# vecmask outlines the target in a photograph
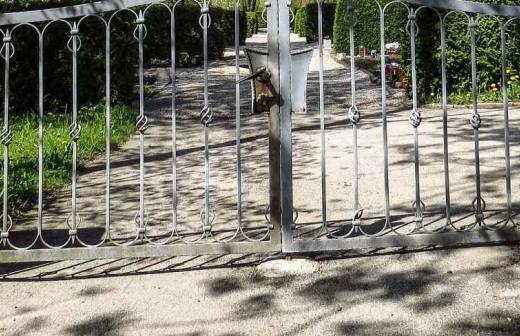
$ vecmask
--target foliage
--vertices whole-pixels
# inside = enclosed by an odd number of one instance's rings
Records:
[[[380,10],[377,4],[374,0],[356,0],[354,7],[354,39],[356,52],[363,45],[367,51],[374,50],[379,51],[381,47],[380,42]],[[351,20],[349,10],[349,3],[354,0],[338,0],[335,13],[333,31],[334,38],[333,40],[334,50],[339,53],[349,53],[350,47],[350,40],[349,33]],[[385,15],[385,42],[400,42],[405,40],[406,10],[402,5],[396,3],[387,8]],[[390,0],[381,1],[382,6]]]
[[[419,27],[419,34],[416,40],[416,48],[418,91],[421,101],[427,101],[432,96],[439,96],[441,89],[441,62],[440,33],[440,22],[438,16],[431,11],[427,10],[416,16]],[[460,14],[451,14],[446,21],[446,35],[447,77],[448,93],[450,97],[465,97],[471,89],[471,45],[468,30],[468,22],[466,17]],[[481,17],[478,22],[476,46],[477,60],[477,73],[478,89],[481,93],[489,90],[491,84],[499,81],[501,74],[500,27],[496,19]],[[507,45],[508,53],[508,66],[518,68],[520,61],[520,26],[514,22],[508,29]],[[409,42],[403,45],[402,53],[405,67],[410,68],[411,64]],[[519,5],[520,1],[516,0],[504,1],[488,1],[483,2]]]
[[[371,58],[366,57],[364,58],[356,58],[355,60],[355,64],[358,69],[363,69],[368,71],[377,76],[380,76],[381,62],[381,61],[379,57]]]
[[[421,9],[417,15],[418,35],[415,40],[416,46],[416,64],[418,84],[418,93],[421,101],[428,101],[430,97],[439,95],[441,90],[441,60],[440,37],[440,21],[438,16],[434,11],[427,9]],[[447,73],[448,92],[452,96],[464,95],[471,87],[471,57],[467,17],[461,14],[451,14],[446,21]],[[500,76],[501,67],[500,60],[500,31],[498,22],[492,18],[481,17],[478,22],[477,39],[477,62],[479,91],[484,91],[492,83],[496,83]],[[357,0],[355,7],[355,45],[356,50],[363,44],[367,50],[375,49],[380,50],[380,38],[379,9],[373,0]],[[403,73],[409,74],[411,70],[410,38],[405,31],[407,20],[406,8],[401,4],[395,3],[385,11],[385,42],[399,42],[401,46],[400,54],[402,59]],[[348,10],[349,0],[338,0],[335,18],[334,31],[334,47],[337,52],[348,52],[350,43],[349,36],[349,24],[350,20]],[[508,28],[507,47],[509,55],[508,66],[516,68],[520,65],[520,25],[514,21]],[[481,2],[497,4],[520,5],[520,0],[482,0]]]
[[[256,12],[246,12],[247,22],[247,36],[249,37],[257,33],[259,28],[259,26],[258,17]]]
[[[308,42],[314,42],[318,40],[318,3],[310,3],[297,9],[294,22],[294,31],[303,37],[306,37]],[[322,3],[322,14],[323,34],[324,38],[332,38],[333,32],[333,22],[327,18],[333,17],[335,10],[335,3]]]
[[[501,80],[495,83],[492,83],[488,86],[482,86],[478,93],[478,102],[487,103],[503,103],[503,93]],[[520,76],[515,69],[507,68],[506,72],[508,76],[507,87],[508,97],[509,101],[516,102],[520,101]],[[472,94],[467,90],[460,90],[455,92],[450,93],[448,97],[448,103],[458,105],[468,105],[472,103]],[[429,103],[441,103],[442,96],[439,93],[431,92],[429,97],[425,101]]]
[[[38,190],[38,118],[33,114],[23,116],[16,116],[11,118],[13,141],[9,147],[9,179],[8,194],[10,208],[22,211],[35,202]],[[64,186],[70,183],[72,162],[72,146],[69,134],[70,116],[62,114],[45,114],[44,119],[45,130],[44,135],[44,187],[47,192]],[[78,157],[79,167],[105,152],[105,107],[100,105],[81,109],[78,113],[78,120],[81,127],[81,136],[78,142]],[[136,112],[124,106],[118,105],[112,107],[111,116],[112,131],[111,144],[112,149],[116,149],[127,140],[130,135],[135,131],[135,122]],[[3,155],[3,145],[0,149],[0,155]],[[3,174],[0,178],[0,184],[3,179]]]
[[[71,61],[72,57],[66,46],[69,36],[69,29],[64,23],[53,23],[44,36],[44,108],[55,112],[70,110],[72,91]],[[110,60],[111,72],[111,96],[113,101],[128,102],[135,99],[135,87],[137,83],[138,45],[133,36],[135,25],[135,17],[127,12],[121,12],[113,18],[110,40],[111,50]],[[80,106],[96,103],[105,96],[105,28],[99,19],[91,17],[85,20],[80,27],[80,34],[82,46],[78,54],[78,97]],[[38,49],[33,47],[38,45],[37,35],[29,27],[20,27],[13,35],[13,41],[16,52],[11,65],[11,86],[10,105],[12,114],[23,114],[37,109],[38,97]],[[202,30],[199,25],[200,7],[182,4],[176,7],[175,18],[175,51],[176,61],[181,65],[191,65],[202,59]],[[170,44],[170,14],[163,6],[153,6],[147,13],[146,18],[147,35],[144,41],[144,60],[146,64],[153,59],[169,60],[171,51]],[[235,11],[212,7],[210,11],[212,22],[208,32],[208,43],[209,59],[221,57],[225,46],[235,44]],[[8,10],[13,11],[82,3],[86,0],[60,0],[42,1],[16,0],[3,7]],[[242,44],[245,40],[247,24],[245,13],[239,15],[239,27]]]

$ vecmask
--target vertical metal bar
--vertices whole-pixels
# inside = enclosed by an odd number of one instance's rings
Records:
[[[139,120],[141,121],[140,125],[139,140],[139,171],[140,175],[139,186],[139,235],[143,238],[145,227],[145,221],[144,180],[145,172],[144,159],[144,143],[145,137],[144,133],[147,126],[147,118],[145,114],[144,107],[144,52],[143,47],[145,20],[142,12],[139,12],[139,16],[137,20],[138,37],[139,69]]]
[[[78,49],[77,32],[73,32],[72,35],[72,125],[77,125],[78,121]],[[78,160],[78,142],[73,137],[72,142],[72,230],[76,230],[77,224],[76,218],[77,210],[76,200],[77,196],[77,180],[78,174],[77,170]],[[77,29],[76,25],[75,23],[73,29]]]
[[[9,112],[9,93],[10,89],[9,85],[10,77],[9,79],[10,66],[11,44],[11,38],[10,31],[7,29],[4,38],[4,91],[4,116],[2,137],[3,147],[3,202],[2,225],[2,231],[3,235],[2,238],[6,238],[5,236],[9,228],[8,199],[8,187],[9,155],[9,141],[5,141],[10,137]]]
[[[171,56],[171,73],[170,75],[172,83],[171,94],[171,114],[172,148],[172,211],[173,211],[172,215],[173,227],[176,228],[177,224],[177,144],[176,137],[177,139],[176,130],[176,59],[175,52],[176,48],[175,27],[175,5],[171,10],[171,23],[170,27],[171,49],[170,48]]]
[[[204,217],[204,231],[209,234],[210,228],[210,197],[209,192],[210,184],[210,173],[209,150],[209,131],[208,127],[211,120],[211,112],[209,109],[209,97],[208,66],[208,37],[209,15],[209,9],[208,7],[209,3],[204,2],[202,10],[203,46],[203,58],[204,80],[204,109],[205,113],[209,113],[205,122],[204,120],[204,152],[205,174],[205,178]]]
[[[507,60],[506,37],[506,28],[504,24],[500,22],[501,36],[501,60],[502,82],[502,88],[504,116],[504,143],[506,171],[506,186],[508,214],[508,218],[511,218],[512,212],[511,180],[510,144],[509,119],[508,102],[509,104],[508,96],[507,77],[506,66]]]
[[[290,23],[289,16],[290,2],[278,1],[279,14],[278,40],[279,50],[279,77],[280,91],[279,95],[280,113],[280,157],[282,205],[282,228],[286,234],[283,238],[284,244],[290,239],[292,240],[293,208],[292,159],[292,143],[291,86],[291,66],[290,43]]]
[[[414,166],[415,188],[415,195],[414,212],[416,225],[416,229],[419,229],[422,224],[423,211],[422,210],[422,203],[420,193],[420,178],[419,147],[419,137],[418,128],[421,121],[421,117],[418,108],[417,81],[416,60],[416,48],[415,41],[417,32],[416,19],[416,11],[411,7],[408,18],[408,25],[410,38],[411,60],[412,84],[412,99],[413,103],[412,112],[410,116],[410,121],[414,129]]]
[[[77,62],[78,40],[78,28],[75,22],[71,30],[72,58],[72,123],[70,132],[72,143],[72,184],[71,188],[72,198],[72,225],[69,232],[74,242],[78,223],[77,222],[77,146],[77,142],[79,135],[79,127],[77,117],[78,112],[77,91]]]
[[[242,189],[241,182],[242,184],[241,159],[241,117],[240,94],[240,37],[240,0],[235,0],[235,84],[235,108],[236,146],[236,153],[237,193],[237,222],[239,227],[242,227]]]
[[[324,93],[324,74],[323,51],[323,15],[322,8],[323,0],[318,0],[318,28],[319,50],[319,92],[320,106],[319,104],[320,112],[320,130],[321,152],[321,179],[322,223],[322,229],[326,228],[327,224],[327,195],[326,191],[327,187],[326,182],[326,148],[325,125],[325,116]]]
[[[353,144],[354,148],[353,153],[354,166],[353,177],[354,200],[353,207],[353,225],[358,225],[360,220],[361,212],[360,213],[359,190],[359,174],[358,141],[358,124],[360,116],[357,108],[356,91],[356,80],[355,51],[354,26],[355,24],[354,19],[354,2],[351,0],[349,2],[349,12],[350,20],[349,31],[350,53],[351,90],[351,105],[349,111],[349,119],[352,124],[353,138]]]
[[[445,190],[446,223],[451,223],[451,206],[450,193],[449,170],[449,162],[448,139],[448,124],[447,91],[447,73],[446,38],[445,21],[443,16],[440,21],[441,47],[441,73],[442,99],[443,121],[443,158],[444,168]]]
[[[110,25],[106,25],[105,50],[105,94],[106,98],[105,107],[105,145],[106,149],[105,166],[105,223],[107,235],[110,236],[111,216],[111,198],[110,194],[111,174],[111,101],[111,75],[110,52]]]
[[[43,34],[39,33],[38,52],[38,125],[38,224],[37,222],[38,232],[41,238],[42,233],[43,219],[43,194],[44,172],[43,162],[44,156],[44,129],[43,125],[44,113],[43,84],[43,51],[44,45],[43,38]]]
[[[281,200],[282,194],[281,189],[280,150],[280,117],[279,94],[280,90],[279,55],[279,37],[278,33],[279,21],[279,0],[272,0],[264,2],[267,10],[268,63],[268,67],[271,77],[270,77],[273,90],[272,95],[273,103],[270,108],[269,115],[269,181],[270,198],[269,202],[270,214],[270,222],[272,226],[273,232],[271,236],[271,241],[278,241],[283,237],[284,241],[292,242],[292,230],[281,226],[282,220],[282,213]],[[281,228],[284,234],[281,236]]]
[[[381,101],[382,123],[383,148],[384,168],[384,182],[385,204],[385,208],[386,226],[391,224],[390,216],[389,177],[389,160],[388,156],[387,115],[386,92],[385,56],[385,25],[384,10],[380,8],[380,60],[381,82]]]
[[[480,157],[479,152],[479,129],[481,125],[481,119],[478,110],[478,94],[476,48],[476,33],[477,23],[474,17],[471,17],[469,21],[469,27],[471,43],[471,68],[472,90],[472,106],[473,110],[471,116],[470,122],[474,130],[474,148],[475,170],[475,177],[476,197],[474,201],[474,208],[476,223],[481,224],[483,219],[483,205],[481,195]]]

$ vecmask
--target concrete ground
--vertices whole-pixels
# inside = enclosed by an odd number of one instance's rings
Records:
[[[0,335],[8,335],[398,335],[516,335],[520,329],[520,292],[518,288],[520,255],[517,248],[504,246],[404,253],[398,249],[353,252],[338,256],[317,255],[316,273],[270,278],[260,275],[256,265],[266,257],[258,255],[66,262],[39,264],[1,265]],[[211,203],[215,213],[214,229],[224,236],[237,226],[234,60],[229,58],[210,63],[210,102],[216,117],[210,129]],[[200,213],[204,192],[203,130],[197,118],[202,104],[202,72],[198,67],[177,71],[177,174],[179,232],[200,232]],[[351,72],[325,52],[325,78],[327,189],[328,220],[341,222],[351,218],[353,210],[352,180],[353,140],[347,113],[350,102]],[[171,234],[171,89],[164,69],[155,69],[159,94],[146,100],[146,110],[152,121],[145,140],[145,195],[149,235],[163,239]],[[321,220],[321,194],[318,74],[315,53],[309,77],[307,112],[293,114],[293,163],[295,208],[299,211],[296,233],[301,234]],[[378,224],[384,213],[383,160],[380,114],[381,91],[362,71],[357,71],[357,104],[362,115],[359,126],[360,196],[367,231]],[[260,236],[267,229],[264,214],[268,201],[267,114],[250,115],[248,85],[241,85],[243,228]],[[391,215],[404,232],[408,229],[414,196],[413,153],[413,130],[408,121],[409,103],[400,91],[388,90],[388,125]],[[471,205],[474,195],[473,141],[468,109],[449,109],[450,177],[454,226],[462,227],[473,220]],[[444,177],[442,155],[442,114],[438,109],[422,110],[423,121],[420,127],[421,191],[427,210],[427,224],[437,226],[444,222]],[[135,235],[135,214],[138,209],[138,137],[134,137],[112,156],[112,236],[127,241]],[[506,207],[504,173],[502,112],[498,109],[482,110],[481,159],[483,195],[488,204],[487,223],[503,221]],[[104,225],[105,163],[101,158],[79,172],[78,207],[82,220],[79,237],[93,244],[102,238]],[[44,224],[45,238],[57,245],[63,242],[70,205],[70,189],[45,199]],[[517,207],[520,185],[519,166],[520,119],[517,108],[511,110],[513,204]],[[35,230],[35,211],[14,219],[13,232]],[[247,74],[245,58],[241,59],[241,75]]]
[[[520,255],[517,247],[500,246],[406,253],[387,250],[370,253],[344,255],[335,260],[327,256],[317,256],[317,270],[312,274],[269,278],[258,274],[256,266],[263,256],[235,256],[96,261],[51,263],[47,265],[19,265],[3,269],[4,278],[0,283],[2,302],[0,306],[0,334],[7,336],[18,335],[101,335],[105,336],[126,335],[274,335],[517,335],[520,328]]]

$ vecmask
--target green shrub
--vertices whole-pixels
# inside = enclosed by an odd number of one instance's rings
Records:
[[[259,28],[263,28],[263,29],[267,28],[267,23],[262,16],[262,12],[261,10],[256,12],[257,15],[258,25]]]
[[[65,24],[55,24],[45,35],[44,46],[44,106],[47,111],[65,111],[70,109],[72,93],[71,54],[66,47],[69,31]],[[135,18],[127,12],[121,12],[112,20],[111,41],[111,91],[113,101],[128,102],[136,98],[135,91],[137,76],[138,45],[133,36],[135,25]],[[78,97],[80,106],[95,104],[105,96],[105,34],[104,27],[100,21],[94,18],[88,18],[82,25],[80,30],[82,46],[78,54]],[[38,100],[38,71],[37,38],[35,33],[26,27],[14,33],[13,42],[16,53],[11,65],[11,114],[26,114],[36,109]],[[201,60],[203,47],[202,30],[199,25],[200,7],[182,4],[177,6],[175,19],[176,59],[180,65],[192,65],[194,60]],[[163,6],[153,6],[147,13],[145,22],[148,33],[144,41],[144,60],[147,64],[153,59],[169,60],[170,56],[170,14]],[[208,50],[210,59],[220,58],[226,46],[235,44],[235,11],[211,7],[210,12],[212,22],[208,34]],[[3,7],[9,11],[26,10],[87,2],[79,0],[65,0],[37,1],[17,0]],[[241,12],[239,17],[240,43],[244,43],[246,36],[247,22],[245,13]]]
[[[439,19],[432,12],[426,11],[418,15],[419,33],[416,42],[416,47],[419,93],[421,100],[426,101],[430,97],[439,95],[441,91],[441,61],[440,38],[440,26]],[[471,89],[471,58],[467,19],[461,15],[453,15],[446,21],[447,72],[448,94],[453,97],[463,95]],[[484,17],[479,20],[477,32],[477,70],[478,90],[482,93],[491,91],[491,85],[500,81],[501,75],[500,29],[497,21],[493,19]],[[507,44],[508,54],[508,62],[507,66],[516,69],[520,68],[520,26],[517,22],[513,22],[508,29]],[[520,5],[520,0],[484,0],[479,2],[498,4]],[[409,43],[404,46],[403,52],[407,55],[404,59],[404,65],[410,68]]]
[[[248,12],[246,13],[247,21],[247,36],[249,37],[257,33],[258,31],[259,26],[258,17],[256,12]]]
[[[308,42],[312,43],[318,40],[318,3],[310,3],[305,6],[297,9],[294,22],[294,31],[303,37],[306,37]],[[322,22],[323,26],[323,34],[324,38],[333,38],[333,21],[329,19],[334,16],[336,3],[322,3],[322,14],[323,18]]]
[[[418,13],[417,20],[419,31],[416,41],[416,58],[419,100],[426,101],[439,95],[441,90],[441,70],[440,25],[438,16],[432,10],[424,9]],[[452,96],[465,96],[467,91],[471,89],[471,63],[470,44],[466,17],[462,15],[451,15],[446,22],[447,70],[448,94]],[[479,91],[490,91],[490,85],[499,81],[501,68],[500,59],[500,37],[499,26],[496,20],[484,17],[479,20],[477,36],[477,62]],[[380,50],[380,37],[379,10],[373,0],[357,0],[355,7],[355,43],[356,53],[360,45],[365,46],[366,50]],[[385,12],[385,43],[394,42],[400,42],[401,46],[400,54],[405,73],[410,73],[410,39],[405,30],[407,19],[406,9],[401,4],[395,4]],[[349,20],[348,5],[350,0],[338,0],[334,25],[334,49],[338,52],[349,52]],[[515,21],[510,27],[507,44],[509,56],[508,67],[520,68],[520,25]],[[520,0],[482,0],[481,2],[497,4],[520,5]]]
[[[379,9],[375,1],[371,0],[356,0],[354,8],[355,24],[354,23],[355,40],[355,49],[358,50],[360,46],[364,46],[367,51],[374,50],[380,51],[380,14]],[[350,14],[348,9],[350,0],[338,0],[334,18],[334,36],[333,43],[335,52],[348,53],[350,48],[349,30],[350,24]],[[395,4],[385,12],[385,43],[403,41],[406,37],[405,29],[407,14],[405,8],[401,5]],[[381,2],[383,6],[390,1],[386,0]]]

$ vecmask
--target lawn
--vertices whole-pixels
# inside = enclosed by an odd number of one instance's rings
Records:
[[[9,147],[9,180],[8,194],[10,211],[17,212],[26,210],[37,202],[38,186],[38,115],[31,114],[27,116],[17,116],[9,118],[13,133],[13,140]],[[68,132],[71,121],[70,114],[45,114],[44,119],[44,192],[51,192],[70,184],[71,180],[72,154],[72,142]],[[81,134],[78,143],[78,164],[80,168],[105,152],[105,105],[99,105],[81,109],[78,113],[78,120],[81,127]],[[111,119],[112,132],[111,145],[112,150],[116,149],[122,145],[135,130],[136,111],[122,105],[117,105],[112,108]],[[0,180],[3,184],[3,165],[2,164]],[[3,146],[0,146],[0,155],[3,155]]]

